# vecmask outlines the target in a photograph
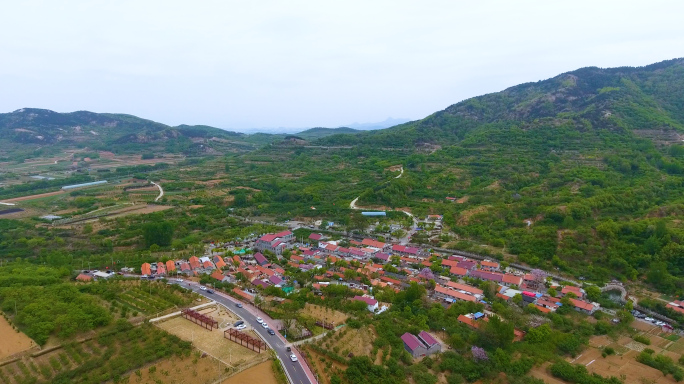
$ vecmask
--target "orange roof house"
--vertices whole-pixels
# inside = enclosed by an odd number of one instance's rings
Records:
[[[381,242],[370,239],[364,239],[361,244],[365,246],[367,246],[382,249],[386,247],[386,243]]]
[[[218,270],[214,270],[214,271],[211,275],[211,277],[219,281],[224,281],[222,280],[226,277]]]
[[[452,299],[472,302],[476,302],[477,298],[474,296],[454,290],[451,290],[438,285],[435,288],[435,292],[443,295],[448,297]]]
[[[483,294],[483,290],[480,289],[466,284],[462,284],[449,281],[449,282],[446,283],[447,287],[458,290],[461,290],[469,293],[473,295]]]
[[[573,293],[576,297],[581,298],[585,295],[584,294],[580,288],[573,286],[567,285],[562,288],[561,294],[565,295],[569,293]]]
[[[451,274],[461,276],[465,276],[468,274],[468,270],[464,268],[455,266],[453,267],[451,267],[450,272]]]
[[[176,270],[176,268],[175,264],[173,260],[168,260],[166,263],[166,268],[167,272],[171,272]]]
[[[93,280],[93,277],[89,275],[83,274],[79,274],[76,278],[76,280],[84,282],[89,282]]]
[[[148,263],[143,263],[141,267],[141,273],[144,275],[151,275],[151,265]]]
[[[193,256],[189,258],[189,262],[190,266],[193,270],[196,269],[200,268],[201,266],[200,259],[195,256]]]
[[[233,289],[233,292],[242,298],[247,300],[251,302],[254,300],[254,297],[251,295],[243,291],[236,287],[236,288]]]
[[[226,267],[226,263],[224,261],[221,257],[217,257],[214,259],[214,263],[216,267],[216,268],[221,269],[225,267]]]

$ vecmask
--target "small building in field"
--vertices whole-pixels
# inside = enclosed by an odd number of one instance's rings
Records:
[[[401,336],[405,349],[415,358],[430,355],[441,351],[441,344],[435,340],[433,336],[423,330],[417,336],[407,332]]]

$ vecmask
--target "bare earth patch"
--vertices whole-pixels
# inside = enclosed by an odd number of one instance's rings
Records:
[[[222,382],[222,384],[245,384],[249,383],[270,384],[277,384],[271,365],[271,361],[268,361],[248,369]]]
[[[344,324],[348,317],[347,315],[341,312],[334,310],[329,309],[325,307],[314,305],[306,303],[305,307],[302,312],[314,318],[328,322],[332,322],[336,325]]]
[[[0,359],[4,359],[4,358],[26,350],[36,345],[29,337],[24,334],[13,329],[11,325],[4,317],[0,316],[0,341]]]

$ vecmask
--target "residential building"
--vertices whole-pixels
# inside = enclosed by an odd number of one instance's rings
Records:
[[[356,295],[352,300],[365,302],[367,305],[367,309],[372,312],[376,311],[378,308],[378,301],[373,298],[365,296],[360,296]]]
[[[505,274],[502,276],[502,280],[500,284],[509,287],[514,285],[518,287],[520,287],[521,286],[523,281],[522,277],[510,274]]]
[[[561,293],[564,296],[568,294],[569,293],[573,293],[576,297],[580,299],[584,298],[585,294],[584,290],[578,287],[567,285],[562,288]]]
[[[577,299],[571,298],[570,301],[573,305],[575,309],[579,311],[589,315],[593,314],[598,307],[598,304],[590,303]]]
[[[480,269],[491,272],[495,272],[499,271],[500,267],[499,263],[485,260],[480,263]]]
[[[450,303],[457,301],[465,301],[476,302],[478,299],[474,296],[460,291],[448,289],[438,285],[435,286],[434,295],[437,298],[442,299]]]
[[[254,253],[254,258],[257,263],[258,264],[262,266],[268,264],[268,261],[264,255],[259,252],[255,254]]]
[[[441,345],[432,335],[425,331],[421,331],[417,336],[420,341],[427,347],[427,356],[441,351]]]

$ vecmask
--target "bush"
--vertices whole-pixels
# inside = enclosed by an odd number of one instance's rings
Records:
[[[650,345],[651,343],[650,339],[647,337],[643,335],[635,335],[633,338],[634,340],[638,342],[646,345]]]

